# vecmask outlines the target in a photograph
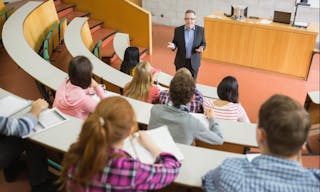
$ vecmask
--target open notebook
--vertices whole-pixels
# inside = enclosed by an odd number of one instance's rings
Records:
[[[31,106],[31,101],[26,100],[12,95],[8,95],[0,99],[0,116],[10,117],[27,108],[30,106]]]
[[[37,125],[33,128],[29,134],[22,136],[24,138],[34,135],[36,133],[38,133],[46,130],[50,128],[58,125],[63,123],[68,120],[68,118],[56,108],[51,108],[53,109],[48,109],[44,111],[41,112],[39,116],[39,121]]]
[[[174,141],[168,130],[167,126],[161,126],[161,127],[147,131],[155,143],[162,149],[166,152],[168,152],[174,155],[179,161],[183,160],[184,157],[180,150],[174,142]],[[155,161],[155,159],[148,150],[147,150],[139,143],[137,139],[137,135],[133,135],[135,136],[131,136],[126,139],[124,144],[123,149],[127,152],[134,158],[138,159],[142,162],[144,163],[153,164]]]

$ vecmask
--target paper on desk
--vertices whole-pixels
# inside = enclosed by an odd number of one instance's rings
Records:
[[[272,22],[272,21],[267,19],[263,19],[258,22],[261,24],[271,24]]]
[[[51,108],[53,109],[48,109],[40,113],[39,118],[39,123],[35,126],[37,127],[33,128],[31,132],[27,135],[21,136],[24,138],[28,137],[36,133],[37,133],[41,132],[58,125],[63,123],[69,119],[62,113],[55,108]]]
[[[20,111],[21,111],[31,105],[31,101],[26,100],[12,95],[8,95],[3,98],[0,99],[0,115],[3,116],[7,117],[11,116]]]
[[[171,136],[167,126],[161,126],[161,127],[147,131],[149,135],[150,135],[154,143],[156,143],[163,151],[168,152],[174,155],[180,161],[184,159],[184,157],[180,150],[176,145],[173,140],[172,136]],[[155,160],[155,159],[148,150],[143,147],[138,141],[137,138],[137,134],[136,136],[128,137],[125,141],[123,148],[126,151],[134,158],[139,159],[140,161],[144,163],[153,164]]]

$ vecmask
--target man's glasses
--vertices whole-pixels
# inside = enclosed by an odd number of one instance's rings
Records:
[[[195,20],[197,18],[184,18],[184,20]]]

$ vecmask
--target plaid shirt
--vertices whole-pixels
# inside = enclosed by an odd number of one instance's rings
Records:
[[[175,179],[178,174],[181,164],[173,155],[164,152],[159,155],[156,159],[155,164],[145,164],[139,161],[132,158],[129,154],[124,151],[120,149],[113,149],[113,152],[121,155],[121,157],[110,160],[105,168],[100,173],[95,175],[87,186],[83,186],[77,185],[75,181],[72,178],[75,170],[74,167],[69,169],[68,178],[66,185],[67,191],[88,192],[113,192],[120,191],[124,192],[143,191],[163,188],[165,186],[171,183]]]
[[[203,113],[203,96],[201,92],[197,89],[195,89],[195,95],[194,99],[191,100],[186,106],[188,107],[189,111],[189,112],[198,113]],[[170,104],[171,102],[171,100],[169,94],[169,90],[163,90],[160,92],[159,103],[162,104]]]
[[[223,162],[221,166],[214,170],[209,171],[203,178],[203,182],[202,186],[205,191],[217,191],[240,192],[262,191],[265,192],[319,192],[320,186],[320,169],[304,169],[298,162],[270,156],[266,155],[262,155],[255,158],[250,162],[245,158],[242,159],[238,158],[228,159]]]

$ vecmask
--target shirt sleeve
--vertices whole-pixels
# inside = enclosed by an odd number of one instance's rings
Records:
[[[217,190],[219,183],[219,175],[220,167],[217,168],[209,171],[202,177],[202,189],[206,192],[217,191]]]
[[[99,84],[96,88],[95,86],[95,89],[94,89],[97,95],[101,100],[105,98],[106,98],[106,93],[105,95],[104,90]]]
[[[139,162],[141,161],[136,161],[136,169],[137,173],[135,179],[135,189],[138,190],[153,190],[162,188],[167,185],[171,183],[177,176],[178,175],[181,164],[172,154],[163,152],[156,158],[155,164],[146,164]]]
[[[240,103],[239,104],[238,119],[239,122],[245,122],[250,123],[250,121],[244,109]]]
[[[23,136],[29,133],[30,133],[31,129],[34,128],[37,122],[37,118],[34,116],[30,114],[28,114],[23,117],[18,119],[0,116],[0,134],[2,134],[8,136]]]
[[[202,141],[212,144],[223,144],[223,138],[221,133],[219,129],[219,124],[212,118],[210,118],[209,121],[209,129],[204,126],[200,121],[201,120],[195,119],[199,122],[197,124],[199,125],[196,134],[196,138]]]

